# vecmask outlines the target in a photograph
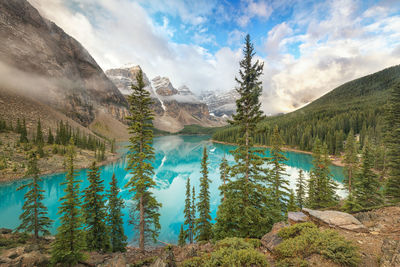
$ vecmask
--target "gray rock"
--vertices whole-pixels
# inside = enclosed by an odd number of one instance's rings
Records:
[[[336,211],[326,210],[328,211],[311,210],[303,207],[302,212],[309,216],[311,220],[316,221],[314,222],[325,224],[329,226],[343,229],[356,232],[368,232],[368,229],[358,220],[353,216],[347,213]]]
[[[274,224],[270,232],[263,236],[261,240],[262,245],[266,248],[271,252],[272,252],[274,248],[282,242],[282,239],[278,236],[278,232],[283,228],[288,226],[290,225],[285,222],[279,222]]]
[[[307,215],[302,212],[288,212],[288,220],[291,224],[300,223],[308,221],[308,219]]]
[[[110,259],[105,261],[103,264],[97,265],[99,267],[122,267],[129,266],[129,264],[127,262],[126,258],[123,254],[119,253]]]
[[[150,267],[167,267],[167,264],[165,263],[164,262],[161,258],[157,258],[154,263],[151,264]]]

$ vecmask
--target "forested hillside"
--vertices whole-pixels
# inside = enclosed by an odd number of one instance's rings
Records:
[[[275,125],[279,125],[280,133],[283,138],[286,145],[304,150],[310,151],[314,142],[317,137],[327,144],[330,154],[338,154],[344,149],[343,143],[346,139],[349,132],[352,128],[354,133],[360,135],[360,144],[362,145],[367,135],[377,145],[382,144],[383,114],[390,90],[394,84],[400,80],[400,64],[367,76],[351,81],[340,86],[306,106],[293,112],[286,114],[267,118],[258,125],[258,131],[255,137],[256,144],[270,145],[270,139]],[[214,140],[236,143],[238,136],[238,132],[236,127],[228,127],[216,132],[213,136]]]

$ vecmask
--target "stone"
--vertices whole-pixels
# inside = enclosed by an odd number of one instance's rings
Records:
[[[22,255],[20,260],[21,266],[49,266],[50,264],[50,256],[48,255],[43,254],[38,251],[32,251],[32,252],[25,254]]]
[[[381,249],[382,254],[381,261],[381,267],[385,267],[400,266],[400,241],[387,238],[387,239],[383,240],[383,243]]]
[[[274,224],[270,232],[263,236],[261,240],[262,245],[266,248],[271,252],[272,252],[274,248],[282,242],[282,237],[281,239],[278,235],[278,232],[282,229],[290,225],[285,222],[279,222]]]
[[[119,253],[112,257],[111,259],[107,260],[102,264],[98,265],[100,267],[125,267],[130,265],[128,264],[127,263],[126,257],[123,254]]]
[[[12,230],[10,229],[4,228],[0,228],[0,234],[8,234],[12,233]]]
[[[328,210],[326,211],[313,210],[305,208],[303,208],[302,211],[311,218],[310,219],[317,223],[321,223],[330,226],[328,227],[339,228],[350,231],[357,232],[368,232],[368,229],[358,220],[353,216],[349,214],[344,212]]]
[[[164,262],[161,258],[157,258],[154,263],[151,264],[150,267],[167,267],[167,264],[165,263]]]
[[[24,249],[24,253],[29,253],[33,251],[39,251],[40,249],[40,248],[38,244],[33,244],[26,246]]]
[[[289,223],[293,224],[298,223],[307,222],[308,220],[308,219],[307,215],[302,212],[288,212],[288,219]]]

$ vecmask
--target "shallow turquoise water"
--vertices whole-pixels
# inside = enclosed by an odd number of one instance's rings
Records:
[[[220,184],[218,167],[225,153],[229,162],[233,163],[233,158],[228,152],[235,147],[227,145],[214,144],[209,141],[207,136],[163,136],[154,139],[155,157],[154,170],[157,187],[154,191],[158,201],[162,203],[160,222],[162,227],[159,240],[166,242],[176,242],[181,224],[184,220],[183,215],[186,179],[191,178],[191,184],[195,186],[197,193],[199,190],[200,164],[203,146],[206,146],[209,154],[209,176],[212,181],[210,186],[212,218],[214,218],[220,199],[218,188]],[[16,191],[16,188],[27,181],[18,181],[0,185],[0,227],[15,228],[19,223],[19,216],[23,202],[23,196],[26,190]],[[65,174],[48,175],[44,177],[42,184],[45,194],[44,204],[48,207],[50,217],[56,220],[59,200],[63,193],[63,187],[59,184],[64,181]],[[125,169],[126,160],[124,156],[118,161],[101,167],[101,177],[105,182],[107,189],[114,171],[121,187],[121,195],[128,205],[131,194],[123,187],[129,179],[129,175]],[[288,158],[286,171],[293,189],[299,169],[303,169],[307,178],[312,165],[312,157],[306,154],[291,152],[285,152]],[[133,242],[135,236],[131,226],[128,222],[128,211],[126,207],[124,214],[125,230],[129,241]],[[335,180],[342,181],[343,176],[341,167],[332,166],[332,171]],[[82,181],[81,189],[87,187],[86,168],[77,172]],[[52,229],[53,234],[58,226],[57,220]],[[122,153],[127,151],[123,148]]]

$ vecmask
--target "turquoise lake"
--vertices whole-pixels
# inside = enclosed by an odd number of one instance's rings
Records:
[[[154,179],[158,185],[154,192],[156,197],[162,204],[160,221],[162,228],[158,239],[165,242],[175,243],[179,234],[180,226],[184,220],[183,215],[186,182],[189,177],[197,192],[199,192],[200,164],[203,146],[206,146],[209,154],[209,176],[212,181],[210,185],[212,218],[215,218],[216,212],[220,199],[218,188],[220,184],[219,173],[219,164],[225,153],[229,162],[233,164],[233,158],[228,152],[234,148],[233,146],[211,143],[208,136],[163,136],[154,139],[155,157],[154,168],[155,174]],[[23,204],[23,196],[26,191],[15,191],[19,186],[27,181],[22,181],[0,184],[0,228],[16,228],[20,222],[18,218]],[[55,222],[51,231],[53,234],[59,225],[57,220],[57,212],[60,197],[64,194],[63,189],[60,183],[64,181],[65,173],[45,175],[41,185],[45,191],[45,197],[44,204],[48,207],[50,216]],[[107,189],[113,172],[115,172],[121,191],[121,196],[129,206],[131,194],[124,187],[130,177],[126,170],[126,159],[124,155],[116,162],[101,167],[101,177],[104,181]],[[292,188],[294,188],[299,169],[303,169],[307,178],[312,165],[312,155],[292,152],[285,152],[288,159],[286,171]],[[125,231],[129,242],[135,244],[134,239],[135,234],[132,228],[128,223],[128,208],[124,208]],[[341,182],[343,178],[342,167],[330,166],[335,180]],[[87,169],[77,170],[78,178],[82,180],[81,190],[88,186],[86,175]],[[122,148],[120,152],[126,155],[126,149]],[[338,191],[339,195],[343,195],[343,191]]]

